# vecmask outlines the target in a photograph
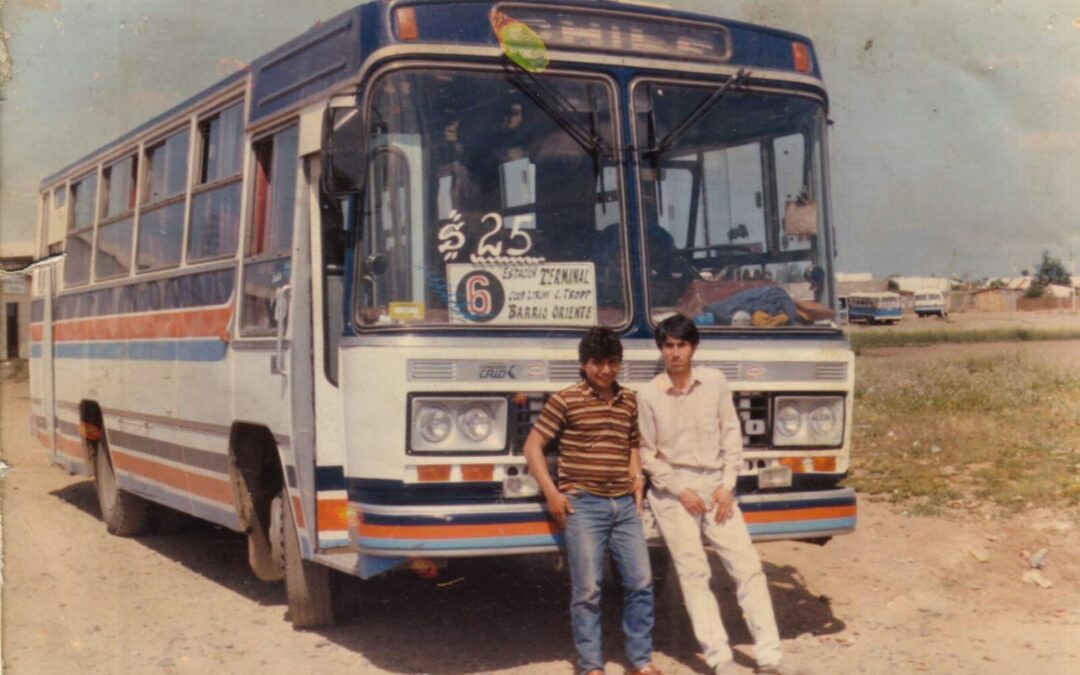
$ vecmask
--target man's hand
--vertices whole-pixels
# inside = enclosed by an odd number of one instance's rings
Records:
[[[547,496],[547,505],[549,513],[554,519],[556,524],[559,529],[565,529],[567,514],[575,513],[566,495],[560,492],[555,493]]]
[[[709,512],[715,508],[715,514],[714,518],[716,523],[723,523],[730,519],[734,514],[734,506],[735,504],[733,491],[721,486],[716,489],[712,494],[709,504]]]
[[[685,509],[693,516],[702,516],[706,511],[706,505],[703,499],[695,492],[689,489],[683,489],[678,495],[678,499]]]

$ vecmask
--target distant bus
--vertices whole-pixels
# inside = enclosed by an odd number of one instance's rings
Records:
[[[937,316],[942,318],[946,318],[948,314],[946,306],[946,300],[944,295],[941,291],[927,289],[917,291],[914,296],[914,308],[916,315],[920,318],[928,316]]]
[[[292,622],[298,627],[330,624],[338,580],[472,556],[557,552],[563,543],[522,455],[523,441],[549,395],[579,380],[576,344],[589,326],[609,325],[624,339],[623,383],[638,388],[663,369],[653,339],[656,323],[677,312],[698,320],[703,334],[696,361],[726,373],[745,433],[739,500],[754,539],[827,539],[856,527],[856,494],[840,484],[849,468],[854,375],[851,346],[837,322],[828,162],[828,97],[810,40],[784,31],[627,3],[570,1],[514,2],[404,0],[367,3],[328,21],[41,181],[40,265],[33,273],[31,387],[34,431],[54,462],[94,480],[107,530],[124,536],[145,532],[161,504],[247,534],[251,567],[262,580],[284,580]]]
[[[892,292],[873,293],[869,292],[858,292],[849,294],[847,302],[850,322],[865,322],[870,324],[881,323],[895,323],[900,321],[902,316],[900,296]]]

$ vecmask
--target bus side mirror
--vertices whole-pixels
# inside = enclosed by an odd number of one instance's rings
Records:
[[[322,187],[327,195],[338,198],[356,194],[362,190],[365,165],[363,149],[363,135],[361,110],[354,95],[332,97],[324,113],[322,139]]]

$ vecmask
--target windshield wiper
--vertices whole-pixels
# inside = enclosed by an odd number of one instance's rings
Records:
[[[664,137],[658,144],[642,150],[643,154],[659,157],[672,147],[686,131],[707,113],[733,89],[742,85],[749,79],[750,71],[746,69],[740,69],[737,73],[703,101]],[[655,125],[655,121],[650,117],[650,122]],[[651,133],[655,134],[655,126]]]
[[[523,70],[510,76],[510,82],[530,99],[554,121],[578,144],[593,157],[601,156],[605,159],[614,160],[615,153],[611,145],[599,135],[595,119],[596,111],[590,111],[590,126],[587,128],[577,123],[574,118],[582,115],[562,93],[547,87],[533,74]]]

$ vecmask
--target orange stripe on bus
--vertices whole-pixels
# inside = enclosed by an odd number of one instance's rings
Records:
[[[180,469],[123,453],[114,449],[111,453],[113,463],[116,468],[148,478],[182,491],[187,492],[232,506],[233,504],[231,485],[226,481],[190,473]]]
[[[820,507],[760,512],[743,512],[745,522],[754,524],[791,521],[799,521],[851,517],[856,515],[856,508],[854,504],[848,506]]]
[[[43,338],[43,324],[31,324],[29,327],[30,337],[31,342],[40,342]]]
[[[535,535],[553,535],[557,533],[553,523],[545,522],[490,524],[482,525],[417,525],[413,526],[379,525],[362,523],[356,528],[360,536],[389,539],[449,539],[520,536]]]
[[[232,313],[231,305],[219,308],[156,313],[134,316],[117,316],[58,322],[54,328],[54,340],[59,341],[108,340],[198,337],[216,337],[226,330]]]
[[[343,530],[347,529],[347,500],[343,498],[341,499],[326,499],[318,500],[317,505],[317,523],[319,531],[328,530]]]
[[[46,448],[50,448],[49,437],[47,433],[39,431],[36,435],[39,442],[42,446]]]
[[[84,445],[81,440],[73,440],[61,435],[59,439],[58,447],[61,452],[74,458],[86,461],[86,454]]]

